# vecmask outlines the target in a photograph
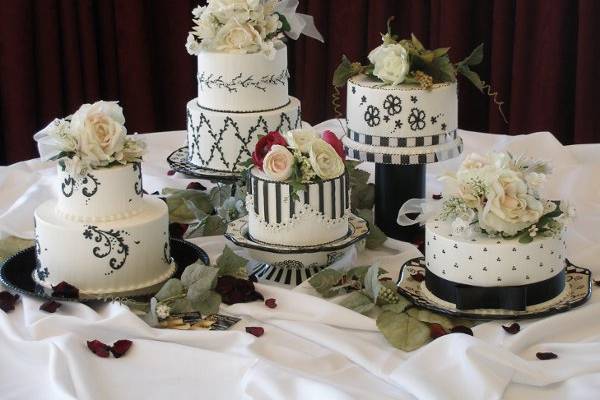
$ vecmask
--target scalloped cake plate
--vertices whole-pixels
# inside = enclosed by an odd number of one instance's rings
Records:
[[[520,311],[501,309],[482,309],[460,310],[456,308],[454,304],[441,300],[429,292],[425,285],[425,281],[419,282],[412,278],[411,275],[419,273],[426,275],[426,270],[423,256],[409,260],[402,266],[397,284],[399,292],[416,305],[434,311],[456,317],[471,319],[525,319],[542,317],[564,312],[581,305],[587,301],[591,295],[591,273],[589,269],[577,267],[567,260],[566,273],[566,279],[567,285],[561,294],[555,298],[546,302],[527,307],[525,311]]]
[[[248,217],[243,217],[229,224],[225,237],[237,245],[248,249],[249,254],[252,259],[258,261],[258,265],[251,269],[250,275],[263,282],[287,286],[295,286],[341,258],[356,243],[365,237],[369,232],[368,222],[350,213],[348,234],[343,238],[326,244],[311,246],[289,246],[269,244],[255,241],[248,235]]]
[[[0,268],[0,282],[10,290],[21,294],[59,301],[91,302],[106,301],[113,301],[120,298],[141,296],[145,294],[152,294],[159,290],[164,282],[132,292],[126,292],[95,294],[80,294],[80,298],[67,298],[52,296],[50,290],[37,284],[33,278],[33,274],[36,264],[35,247],[30,247],[10,257]],[[210,265],[210,259],[204,250],[194,244],[184,240],[170,238],[171,254],[176,263],[177,269],[171,277],[180,277],[186,267],[194,262],[201,261],[206,265]]]
[[[171,168],[176,171],[189,176],[202,179],[206,179],[212,181],[233,182],[241,179],[241,172],[219,171],[200,167],[188,161],[189,154],[187,145],[174,151],[167,157],[167,161]]]

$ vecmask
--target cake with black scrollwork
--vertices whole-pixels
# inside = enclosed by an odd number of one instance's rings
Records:
[[[492,153],[484,156],[473,154],[469,155],[456,173],[443,176],[446,186],[442,200],[428,200],[428,206],[419,206],[435,216],[426,222],[425,288],[427,293],[451,304],[458,309],[478,309],[487,308],[523,310],[527,307],[559,299],[565,288],[566,246],[565,234],[567,221],[574,215],[574,208],[564,201],[550,201],[542,198],[539,192],[549,170],[545,163],[525,158],[516,158],[507,153]],[[404,220],[411,207],[402,207],[399,220]]]
[[[284,34],[296,38],[302,32],[321,39],[311,18],[287,9],[281,1],[272,0],[223,2],[209,0],[207,6],[199,6],[193,10],[195,26],[188,36],[186,47],[189,53],[197,56],[198,97],[187,103],[188,158],[191,163],[206,170],[224,172],[240,172],[244,169],[243,162],[247,160],[260,135],[264,135],[271,131],[285,132],[300,127],[302,123],[299,100],[288,95],[287,48],[283,40]],[[300,20],[305,22],[294,27]]]
[[[159,284],[169,278],[175,272],[175,265],[170,255],[167,206],[161,199],[145,196],[142,187],[141,159],[144,149],[143,143],[126,135],[122,110],[115,102],[100,102],[85,105],[66,119],[57,119],[37,135],[41,153],[49,152],[58,162],[58,199],[49,200],[38,207],[34,214],[36,242],[37,266],[34,272],[34,281],[48,289],[64,281],[76,287],[84,294],[104,294],[122,292],[139,292]]]
[[[345,167],[343,145],[334,133],[326,131],[319,135],[311,127],[290,131],[284,136],[277,132],[272,132],[260,139],[252,156],[253,165],[248,172],[247,185],[248,235],[254,242],[288,246],[312,246],[331,243],[346,237],[349,231],[348,220],[350,214],[349,177]]]

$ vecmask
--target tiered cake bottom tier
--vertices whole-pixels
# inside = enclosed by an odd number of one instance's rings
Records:
[[[37,265],[33,278],[37,283],[48,288],[64,281],[78,288],[81,293],[90,294],[112,293],[136,291],[156,285],[168,279],[175,271],[175,265],[170,256],[168,225],[168,211],[163,201],[157,198],[143,198],[143,212],[132,217],[110,222],[79,222],[63,218],[56,213],[56,201],[52,200],[41,205],[35,212]]]
[[[278,131],[282,133],[301,127],[301,118],[300,103],[298,99],[291,97],[289,103],[277,109],[257,112],[241,112],[212,110],[198,106],[198,99],[193,99],[187,103],[187,122],[189,161],[193,164],[208,170],[228,172],[232,171],[239,172],[243,170],[242,163],[249,158],[260,135],[265,135],[271,131]]]

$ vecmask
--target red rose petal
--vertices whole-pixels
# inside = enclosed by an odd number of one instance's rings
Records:
[[[174,170],[169,170],[167,173],[168,176],[171,176],[175,174],[177,172]]]
[[[79,298],[79,289],[74,286],[62,280],[58,285],[52,287],[52,297],[73,298]]]
[[[593,281],[595,285],[595,286],[599,286],[600,288],[600,280],[598,280],[594,279]]]
[[[410,275],[410,277],[414,280],[418,282],[421,282],[425,280],[425,276],[422,272],[418,272]]]
[[[442,199],[442,194],[440,193],[438,194],[433,194],[432,197],[434,200],[438,200]]]
[[[265,305],[270,308],[276,308],[277,306],[276,299],[272,298],[268,298],[270,299],[265,300]]]
[[[169,226],[169,233],[170,237],[181,239],[183,238],[183,236],[187,230],[189,225],[188,224],[176,223],[170,223]]]
[[[507,333],[511,334],[515,334],[519,332],[520,330],[520,326],[518,323],[514,322],[508,326],[503,325],[502,327]]]
[[[206,190],[206,187],[199,182],[190,182],[186,187],[186,189],[191,190],[198,190],[202,191]]]
[[[322,133],[321,138],[326,142],[331,145],[336,152],[342,160],[345,160],[346,156],[343,143],[337,136],[336,134],[329,130],[327,130]]]
[[[7,313],[15,309],[15,304],[19,298],[19,294],[14,294],[14,295],[7,291],[4,291],[0,292],[0,309]]]
[[[264,333],[264,328],[260,327],[246,327],[245,329],[247,333],[249,333],[255,336],[255,337],[259,337],[263,335]]]
[[[391,281],[393,279],[390,277],[380,277],[379,280],[381,282],[387,281]]]
[[[117,340],[113,345],[110,349],[110,350],[115,358],[119,358],[126,354],[127,352],[130,348],[132,344],[132,341],[128,340]]]
[[[473,336],[473,331],[468,327],[460,325],[451,328],[451,333],[461,333]]]
[[[270,150],[273,145],[281,145],[287,147],[287,143],[286,139],[282,136],[280,132],[273,131],[260,138],[256,144],[254,152],[252,154],[252,158],[253,164],[261,170],[263,169],[263,164],[264,158]]]
[[[436,339],[447,334],[448,333],[440,324],[436,323],[432,323],[429,327],[430,327],[430,335],[432,339]]]
[[[538,352],[537,351],[536,356],[539,360],[549,360],[558,358],[558,357],[555,353],[549,352]]]
[[[39,308],[41,310],[50,313],[55,313],[57,309],[61,307],[61,303],[59,303],[53,300],[49,300],[42,304]]]
[[[100,357],[105,358],[109,357],[109,352],[111,349],[111,347],[105,344],[98,340],[94,340],[90,341],[87,341],[87,347],[95,354]]]

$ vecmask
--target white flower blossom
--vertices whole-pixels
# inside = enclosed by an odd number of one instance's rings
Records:
[[[159,303],[156,307],[156,314],[159,319],[165,319],[169,317],[170,315],[171,309],[168,305],[163,303]]]

